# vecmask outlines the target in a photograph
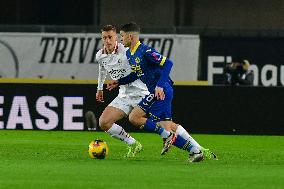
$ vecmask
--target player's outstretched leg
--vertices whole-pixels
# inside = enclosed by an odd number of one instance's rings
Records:
[[[131,153],[129,151],[130,148],[132,150],[136,149],[135,153],[133,154],[136,154],[141,151],[141,150],[137,150],[140,148],[134,148],[132,147],[135,146],[139,143],[141,145],[139,145],[141,149],[142,149],[142,145],[125,131],[121,126],[115,123],[116,121],[121,119],[124,117],[126,117],[126,114],[122,111],[120,109],[109,106],[108,105],[100,117],[99,121],[99,125],[101,128],[103,130],[114,138],[118,139],[124,142],[128,145],[128,151],[126,156],[130,156],[128,155],[130,154],[134,152],[133,150]]]
[[[174,142],[173,141],[173,145],[181,149],[186,150],[189,152],[189,162],[197,162],[202,161],[205,157],[209,159],[214,158],[212,159],[217,159],[217,156],[208,149],[206,149],[202,147],[197,143],[181,125],[176,124],[173,122],[162,122],[160,123],[164,126],[163,127],[173,130],[176,134],[176,138]],[[166,150],[167,151],[162,151],[161,155],[163,155],[168,151]]]
[[[168,131],[160,126],[158,123],[156,123],[150,119],[148,118],[146,121],[145,125],[142,126],[142,128],[148,131],[156,132],[158,134],[165,140],[161,154],[163,154],[168,151],[174,142],[175,142],[176,138],[176,134],[172,132]]]
[[[217,156],[212,152],[208,149],[206,149],[202,147],[201,148],[200,152],[196,153],[191,153],[190,152],[188,161],[191,162],[197,162],[201,161],[205,158],[209,159],[213,159],[218,160]]]
[[[176,138],[174,142],[173,141],[173,145],[181,149],[188,150],[190,154],[191,153],[199,153],[201,149],[201,147],[188,133],[182,126],[174,123],[175,122],[169,121],[164,121],[159,123],[162,124],[163,127],[171,130],[175,132],[176,136]],[[161,155],[167,154],[166,153],[167,151],[162,151]],[[164,141],[165,143],[165,140]]]
[[[112,137],[120,140],[125,142],[127,145],[128,151],[126,155],[126,157],[133,157],[140,152],[143,148],[141,144],[137,140],[132,137],[120,126],[114,123],[111,128],[107,131],[106,132],[112,136]]]
[[[147,131],[154,132],[158,134],[168,142],[165,142],[163,148],[162,152],[163,151],[168,151],[171,146],[173,143],[176,137],[175,133],[170,132],[163,128],[158,124],[151,119],[150,118],[146,118],[146,113],[139,107],[135,107],[132,111],[129,116],[129,121],[135,126],[141,129],[143,129]]]
[[[212,152],[208,149],[204,148],[197,143],[181,125],[177,125],[176,132],[177,135],[180,136],[187,141],[190,141],[190,143],[192,147],[189,148],[189,162],[197,162],[201,161],[205,158],[210,159],[217,159],[217,156]]]

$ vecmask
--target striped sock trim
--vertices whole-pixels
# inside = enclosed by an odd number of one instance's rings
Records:
[[[191,149],[193,147],[190,142],[191,141],[187,141],[185,145],[184,145],[182,149],[187,150],[189,148],[190,148],[191,145]]]

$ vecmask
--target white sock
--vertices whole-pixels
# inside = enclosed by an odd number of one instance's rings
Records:
[[[191,142],[189,143],[193,146],[190,151],[190,152],[197,153],[200,151],[201,147],[189,134],[181,125],[178,125],[176,132],[176,134],[180,136],[186,140]]]
[[[165,129],[164,129],[162,133],[159,135],[163,138],[168,138],[171,133]]]
[[[135,143],[137,141],[132,137],[120,126],[114,123],[111,128],[107,131],[105,131],[113,137],[117,139],[121,140],[125,142],[129,145],[131,145]]]

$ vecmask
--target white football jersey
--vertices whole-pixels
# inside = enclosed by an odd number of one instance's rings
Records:
[[[130,74],[131,72],[131,66],[130,66],[126,56],[127,47],[126,49],[122,44],[118,43],[117,43],[114,51],[110,54],[106,54],[104,49],[99,50],[96,55],[96,61],[98,62],[99,66],[98,86],[98,90],[103,90],[103,85],[105,81],[107,72],[113,80],[117,80]],[[118,97],[135,96],[143,96],[149,94],[147,87],[140,79],[138,79],[133,82],[125,85],[120,85],[119,93]]]

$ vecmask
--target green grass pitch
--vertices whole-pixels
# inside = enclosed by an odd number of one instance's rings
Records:
[[[112,138],[104,132],[48,131],[22,131],[0,130],[0,189],[7,189],[13,188],[38,189],[46,188],[79,189],[116,189],[120,188],[127,189],[151,188],[155,189],[178,188],[215,188],[219,189],[236,188],[264,189],[269,188],[284,188],[284,136],[244,136],[222,135],[193,135],[200,144],[211,149],[218,155],[219,161],[207,160],[200,163],[188,164],[186,161],[189,154],[176,148],[172,148],[167,155],[161,157],[160,152],[162,145],[161,139],[158,135],[149,133],[130,133],[144,145],[144,151],[135,158],[129,159],[123,158],[127,151],[126,145],[122,142]],[[94,160],[90,159],[87,152],[88,144],[93,139],[103,139],[108,143],[110,150],[109,158],[105,160]]]

